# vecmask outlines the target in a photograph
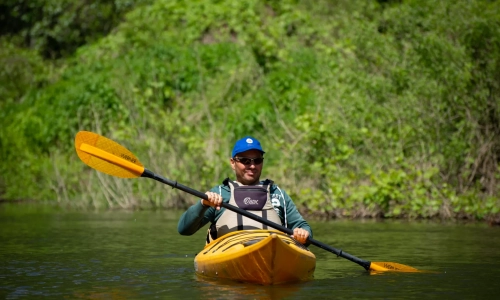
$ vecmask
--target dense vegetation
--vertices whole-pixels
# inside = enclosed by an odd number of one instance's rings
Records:
[[[303,212],[325,217],[391,217],[492,218],[500,214],[500,1],[464,1],[411,0],[401,1],[331,0],[327,1],[261,0],[148,1],[104,0],[97,1],[55,0],[20,1],[6,0],[1,11],[0,88],[0,192],[3,199],[55,200],[65,205],[87,208],[185,207],[194,201],[193,197],[148,179],[124,180],[98,173],[80,162],[73,148],[73,139],[78,130],[96,131],[130,148],[150,170],[203,191],[231,175],[228,160],[233,141],[247,133],[259,138],[267,150],[265,174],[289,192]]]

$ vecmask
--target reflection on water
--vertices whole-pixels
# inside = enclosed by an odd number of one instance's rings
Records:
[[[197,287],[203,295],[203,298],[208,300],[219,299],[223,294],[225,299],[281,299],[293,297],[299,290],[308,283],[301,283],[278,285],[262,285],[243,283],[226,280],[217,280],[197,275],[195,279],[200,283]]]
[[[64,298],[81,299],[116,299],[114,300],[127,299],[138,298],[139,295],[132,291],[127,291],[121,288],[115,288],[111,289],[104,287],[100,288],[94,288],[93,290],[89,291],[84,290],[80,291],[78,289],[72,293],[71,297],[66,297]]]
[[[372,276],[358,265],[319,248],[310,246],[317,258],[314,281],[289,285],[264,286],[226,281],[215,281],[194,275],[193,258],[204,246],[204,229],[190,237],[181,236],[175,231],[180,213],[150,212],[65,213],[56,210],[0,205],[0,299],[16,299],[37,297],[79,299],[183,299],[317,299],[332,298],[355,299],[363,298],[378,299],[418,299],[422,298],[447,299],[496,299],[498,291],[500,256],[500,228],[477,224],[390,221],[386,222],[360,221],[311,222],[316,239],[366,260],[402,263],[432,273],[403,273],[385,272]]]

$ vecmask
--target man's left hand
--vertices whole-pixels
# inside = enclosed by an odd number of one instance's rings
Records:
[[[309,236],[309,232],[307,230],[300,228],[296,228],[293,230],[293,234],[292,237],[301,243],[304,244],[306,243]]]

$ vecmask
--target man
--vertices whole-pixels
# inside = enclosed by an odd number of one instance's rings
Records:
[[[260,181],[264,158],[264,152],[259,141],[252,137],[248,136],[237,141],[233,148],[230,163],[236,178],[236,182],[226,178],[222,184],[215,187],[206,193],[208,200],[202,199],[187,210],[181,217],[178,224],[178,232],[183,235],[191,235],[209,222],[211,223],[207,237],[207,243],[214,239],[232,231],[247,229],[267,229],[268,226],[221,207],[223,201],[251,212],[264,218],[293,230],[293,238],[306,245],[308,237],[312,237],[312,231],[310,227],[298,211],[295,205],[289,196],[269,179]]]

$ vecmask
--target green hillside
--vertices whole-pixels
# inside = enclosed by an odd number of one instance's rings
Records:
[[[424,217],[488,219],[499,215],[500,205],[500,1],[467,1],[407,0],[400,1],[332,0],[328,1],[256,0],[143,1],[109,0],[105,1],[55,0],[21,1],[7,0],[1,15],[0,52],[0,151],[0,197],[5,200],[57,201],[63,206],[86,208],[183,208],[197,199],[147,179],[124,180],[101,174],[85,166],[74,153],[73,140],[79,130],[95,131],[128,147],[150,170],[200,190],[206,190],[232,175],[228,160],[233,142],[247,133],[259,138],[267,152],[264,173],[288,192],[303,212],[320,217]]]

